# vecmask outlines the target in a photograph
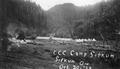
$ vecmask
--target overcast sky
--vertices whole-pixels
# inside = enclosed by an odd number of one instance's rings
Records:
[[[103,1],[107,1],[105,0],[31,0],[33,1],[40,5],[44,10],[47,10],[58,4],[68,3],[72,3],[77,6],[84,6],[89,5],[93,5],[97,3]]]

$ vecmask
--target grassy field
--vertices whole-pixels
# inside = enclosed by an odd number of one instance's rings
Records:
[[[73,69],[71,66],[75,65],[78,65],[81,60],[83,60],[87,62],[89,62],[89,63],[92,68],[93,69],[120,69],[120,57],[119,52],[116,52],[115,49],[108,47],[104,47],[99,45],[100,43],[97,44],[93,43],[89,44],[91,43],[77,43],[73,42],[69,43],[62,43],[54,41],[52,41],[36,40],[34,41],[38,43],[21,44],[20,43],[20,47],[17,47],[15,43],[14,45],[13,43],[11,51],[8,51],[8,52],[4,54],[4,52],[0,52],[0,69],[59,69],[60,64],[69,65],[71,69]],[[88,53],[92,50],[97,51],[95,52],[100,52],[100,51],[104,53],[111,53],[115,55],[115,58],[113,59],[107,59],[107,60],[103,58],[99,58],[101,59],[94,57],[92,58],[80,56],[72,56],[69,54],[71,50],[77,51],[80,52],[88,52]],[[69,63],[59,62],[55,62],[56,58],[56,56],[58,56],[62,58],[69,59],[71,59],[75,61],[75,63]],[[53,51],[56,50],[57,52],[61,50],[62,51],[66,50],[67,55],[63,56],[65,55],[61,55],[55,54],[54,56]],[[84,68],[83,68],[81,69],[86,69]]]

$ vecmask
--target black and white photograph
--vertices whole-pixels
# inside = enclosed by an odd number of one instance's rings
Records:
[[[0,69],[120,69],[120,0],[0,0]]]

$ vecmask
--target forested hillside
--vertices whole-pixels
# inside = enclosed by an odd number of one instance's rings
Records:
[[[110,1],[106,2],[102,2],[95,5],[88,6],[82,7],[75,6],[74,4],[68,3],[63,4],[54,6],[54,7],[47,11],[43,11],[40,6],[35,3],[29,1],[19,0],[5,0],[0,3],[2,3],[1,10],[2,14],[1,19],[1,29],[6,31],[8,34],[13,35],[19,31],[20,30],[24,31],[27,34],[31,34],[35,33],[38,35],[44,36],[48,36],[48,34],[55,33],[57,37],[63,37],[82,38],[95,38],[99,40],[103,39],[112,40],[116,40],[119,36],[119,28],[120,16],[119,14],[120,10],[118,10],[120,6],[119,3],[120,3],[119,0]]]
[[[120,0],[113,0],[115,1],[102,2],[92,6],[80,7],[78,7],[70,3],[63,4],[59,5],[57,5],[49,10],[47,12],[48,16],[49,14],[48,24],[50,28],[50,32],[56,33],[56,36],[64,37],[81,38],[95,38],[99,40],[107,39],[110,40],[116,40],[117,37],[118,39],[119,33],[118,35],[119,31],[119,27],[120,17],[119,19],[120,15],[119,14],[120,10],[118,10],[120,6],[119,1]]]
[[[3,0],[1,1],[2,5],[3,6],[0,6],[3,9],[1,10],[3,17],[2,15],[2,20],[1,25],[2,23],[1,27],[2,25],[1,29],[6,31],[8,34],[13,35],[18,32],[15,31],[20,31],[20,30],[25,32],[26,33],[38,33],[42,35],[45,34],[44,30],[46,30],[46,17],[44,12],[41,8],[40,6],[36,5],[36,3],[31,2],[27,0],[26,1],[24,0]]]

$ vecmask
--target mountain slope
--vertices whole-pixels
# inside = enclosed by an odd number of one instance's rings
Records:
[[[53,33],[56,33],[56,36],[68,37],[72,37],[73,33],[74,33],[74,29],[76,25],[79,25],[79,27],[83,27],[88,23],[89,23],[91,18],[90,17],[91,15],[95,15],[99,10],[99,5],[93,6],[82,7],[78,7],[70,3],[64,3],[66,4],[57,5],[46,12],[48,15],[48,26],[50,27],[50,31]]]

